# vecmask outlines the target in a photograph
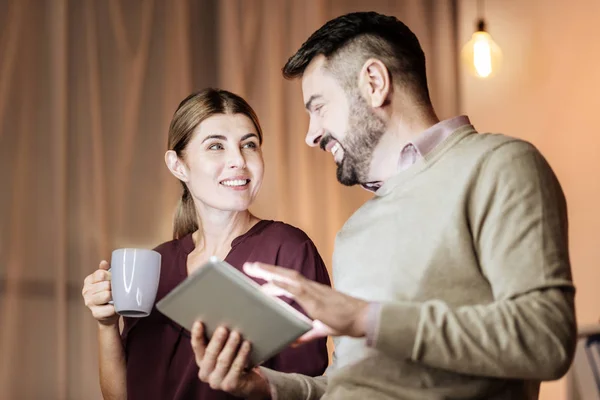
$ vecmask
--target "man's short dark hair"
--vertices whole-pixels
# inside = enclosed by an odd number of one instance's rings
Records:
[[[332,19],[311,35],[295,54],[289,59],[283,68],[284,78],[291,79],[302,76],[309,63],[319,54],[327,58],[326,68],[332,71],[344,86],[352,88],[356,86],[359,70],[369,58],[377,58],[385,64],[390,73],[392,82],[411,90],[416,100],[428,103],[430,102],[426,76],[425,55],[415,34],[403,23],[395,17],[379,14],[375,12],[355,12]]]

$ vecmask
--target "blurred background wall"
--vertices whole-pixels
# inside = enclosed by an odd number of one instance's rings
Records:
[[[262,218],[279,219],[304,229],[315,242],[329,267],[334,237],[346,218],[370,196],[360,188],[345,188],[336,182],[334,165],[325,153],[308,148],[303,141],[308,121],[303,108],[299,82],[286,82],[279,71],[287,59],[313,31],[331,18],[350,11],[373,10],[397,16],[414,30],[426,51],[432,96],[441,119],[465,112],[480,131],[500,132],[529,140],[539,147],[553,166],[566,192],[571,222],[571,247],[579,323],[596,322],[600,313],[598,230],[600,226],[600,139],[595,124],[600,84],[600,46],[594,41],[600,16],[600,1],[563,2],[556,0],[486,0],[485,13],[489,30],[505,55],[500,74],[484,81],[468,75],[457,57],[460,46],[470,38],[477,14],[474,0],[37,0],[0,0],[0,399],[99,399],[95,324],[81,301],[82,281],[114,248],[128,246],[152,247],[171,238],[171,218],[181,189],[163,164],[168,124],[178,102],[191,92],[209,85],[231,90],[245,97],[258,112],[265,134],[266,181],[252,211]],[[567,399],[563,380],[542,385],[542,400]]]

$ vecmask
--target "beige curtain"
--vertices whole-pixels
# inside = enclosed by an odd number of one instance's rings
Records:
[[[279,71],[285,61],[310,33],[328,19],[341,13],[366,8],[393,14],[406,21],[417,32],[428,55],[433,97],[442,118],[456,111],[452,1],[297,1],[89,0],[0,0],[0,399],[99,399],[95,326],[80,297],[82,281],[113,248],[127,246],[151,247],[170,238],[172,213],[180,190],[163,165],[167,126],[178,101],[194,89],[215,85],[243,94],[257,110],[265,129],[266,178],[254,211],[263,218],[280,219],[305,229],[314,240],[329,265],[335,234],[347,217],[370,195],[360,189],[343,187],[337,183],[331,158],[304,145],[303,138],[307,124],[298,82],[284,82]]]

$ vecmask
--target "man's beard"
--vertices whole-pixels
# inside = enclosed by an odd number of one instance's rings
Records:
[[[358,93],[350,94],[350,99],[348,129],[343,143],[341,143],[344,152],[344,156],[342,160],[337,166],[337,180],[344,185],[349,186],[368,182],[368,175],[373,154],[375,149],[386,129],[386,124],[381,118],[375,115],[362,96]]]

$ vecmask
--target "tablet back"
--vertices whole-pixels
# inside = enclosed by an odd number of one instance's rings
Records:
[[[213,259],[201,267],[156,304],[157,310],[190,331],[194,321],[198,319],[203,320],[208,339],[219,325],[225,325],[231,330],[235,330],[252,343],[251,366],[259,365],[281,351],[303,334],[313,328],[310,319],[280,299],[272,297],[260,291],[260,285],[226,262]]]

